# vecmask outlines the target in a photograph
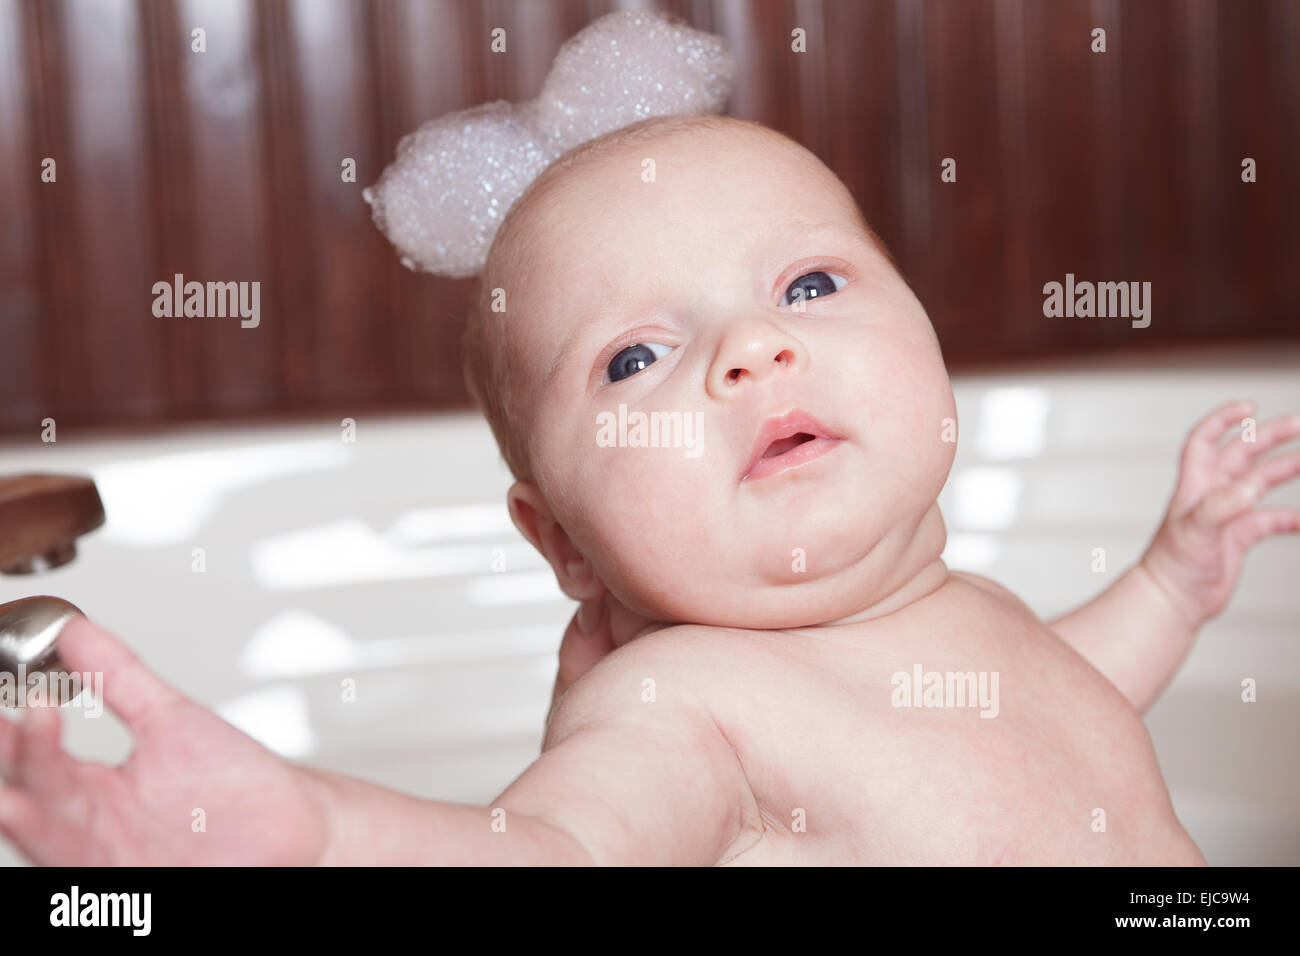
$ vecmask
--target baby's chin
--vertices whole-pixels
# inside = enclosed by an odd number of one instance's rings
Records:
[[[662,561],[646,562],[645,555],[672,553],[673,548],[662,540],[626,563],[618,562],[618,578],[601,575],[624,604],[647,619],[662,622],[751,629],[782,629],[817,626],[844,620],[889,597],[890,591],[904,584],[910,570],[915,572],[941,553],[946,536],[936,503],[922,509],[923,515],[913,518],[909,507],[901,505],[891,513],[858,514],[846,508],[827,510],[836,520],[797,534],[790,528],[766,528],[761,536],[738,536],[727,543],[733,560],[718,559],[677,564]],[[701,529],[697,529],[697,540],[715,540]],[[717,554],[724,549],[706,544],[702,550]],[[924,520],[933,511],[935,520]]]
[[[624,604],[646,619],[661,622],[763,630],[816,626],[845,618],[862,610],[864,598],[871,599],[870,589],[859,586],[852,574],[835,577],[821,576],[812,580],[807,573],[794,573],[782,581],[756,575],[741,581],[741,575],[706,571],[683,578],[659,578],[654,591],[621,582],[611,588]]]

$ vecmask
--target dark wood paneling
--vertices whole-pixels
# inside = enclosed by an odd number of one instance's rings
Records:
[[[926,53],[928,102],[927,148],[921,161],[930,188],[920,247],[910,264],[918,287],[928,291],[924,303],[934,314],[960,316],[974,303],[984,303],[986,316],[997,322],[1007,314],[1003,301],[1003,210],[1000,198],[1007,186],[998,124],[990,120],[999,113],[996,21],[976,4],[928,3],[924,11],[923,38]],[[951,355],[986,347],[993,329],[966,322],[950,324],[942,344]],[[946,157],[956,161],[957,182],[941,182],[941,164]]]
[[[302,338],[312,341],[313,363],[308,372],[314,400],[326,403],[372,403],[385,398],[396,354],[393,311],[387,284],[373,267],[376,235],[360,193],[366,182],[342,183],[340,164],[346,156],[355,159],[361,171],[381,166],[376,118],[371,108],[376,93],[368,61],[370,25],[366,6],[359,0],[325,3],[314,0],[293,0],[286,6],[290,61],[296,81],[292,86],[301,134],[300,192],[293,199],[303,205],[279,221],[290,230],[272,237],[278,245],[305,255],[313,265],[309,286],[293,289],[295,300],[279,301],[277,318],[297,327]]]
[[[271,308],[277,277],[269,266],[268,183],[263,173],[265,152],[264,131],[256,106],[264,100],[256,58],[257,0],[189,0],[175,7],[179,15],[161,34],[167,57],[180,49],[179,74],[162,73],[155,78],[155,86],[177,82],[185,108],[176,110],[174,153],[188,162],[185,174],[191,184],[184,200],[189,209],[183,243],[184,255],[161,271],[164,278],[181,270],[199,280],[260,282],[260,326],[246,330],[232,320],[178,320],[171,329],[184,328],[193,351],[194,383],[181,393],[205,414],[241,413],[273,406],[281,398],[280,359],[275,347],[277,325],[301,317],[300,309]],[[207,30],[208,52],[200,56],[189,52],[189,32],[197,24]]]
[[[1267,29],[1270,42],[1265,48],[1270,70],[1264,82],[1276,86],[1281,95],[1274,116],[1265,118],[1265,123],[1277,120],[1272,126],[1281,153],[1275,194],[1279,227],[1275,229],[1270,241],[1275,254],[1272,271],[1274,297],[1263,319],[1272,323],[1260,329],[1269,333],[1296,335],[1300,328],[1300,243],[1300,185],[1292,171],[1300,157],[1300,4],[1294,0],[1270,0],[1267,6]],[[1232,109],[1237,104],[1221,96],[1221,109]]]
[[[154,221],[150,213],[145,102],[141,96],[144,68],[140,6],[108,0],[65,0],[57,40],[65,71],[67,141],[59,159],[60,181],[76,183],[75,202],[66,215],[78,242],[72,270],[74,293],[62,311],[49,314],[48,321],[57,328],[76,328],[76,337],[64,337],[65,347],[76,351],[86,378],[74,386],[75,400],[63,405],[63,415],[79,420],[103,421],[153,419],[166,413],[167,405],[157,320],[152,314],[150,289],[157,274],[152,259]],[[59,258],[66,256],[60,234],[49,244]]]
[[[1099,279],[1088,251],[1095,247],[1093,236],[1094,167],[1091,161],[1092,84],[1080,81],[1093,69],[1115,69],[1115,54],[1095,55],[1089,51],[1091,20],[1088,0],[1061,0],[1050,5],[1026,1],[1023,9],[1025,126],[1028,131],[1024,171],[1029,213],[1026,241],[1030,250],[1029,287],[1012,297],[1007,316],[1016,320],[1004,329],[1026,348],[1040,347],[1054,340],[1073,345],[1081,335],[1110,334],[1120,323],[1110,322],[1089,330],[1078,320],[1044,318],[1041,308],[1043,283],[1054,280],[1063,281],[1069,272],[1081,279]]]
[[[467,4],[450,0],[403,0],[374,7],[373,51],[379,147],[373,166],[357,171],[362,188],[378,179],[386,163],[394,157],[399,139],[431,118],[475,104],[468,87],[467,58],[429,56],[430,36],[448,35],[464,48],[479,27]],[[469,283],[432,283],[428,276],[403,268],[378,230],[370,227],[373,234],[371,267],[381,279],[394,312],[398,351],[394,374],[405,394],[427,401],[452,401],[462,393],[461,376],[454,342],[459,338],[473,285]]]
[[[263,288],[262,307],[271,315],[279,317],[268,326],[279,361],[280,385],[283,403],[292,409],[311,405],[317,392],[316,370],[321,366],[311,319],[317,310],[319,265],[306,254],[312,247],[303,240],[308,226],[310,187],[304,172],[310,163],[302,122],[300,78],[295,71],[291,15],[285,0],[264,0],[255,4],[257,19],[255,30],[256,58],[263,95],[259,105],[263,145],[263,178],[267,189],[266,212],[270,252],[268,264],[272,280]]]
[[[185,85],[186,61],[191,58],[189,32],[195,24],[207,24],[206,18],[196,19],[183,15],[174,4],[149,4],[143,8],[142,31],[147,80],[144,88],[148,120],[148,148],[143,158],[149,163],[154,224],[153,252],[158,271],[154,281],[171,281],[176,273],[202,281],[209,277],[197,272],[196,251],[199,194],[190,130],[192,105]],[[181,418],[201,415],[213,407],[208,396],[212,389],[206,375],[211,328],[205,321],[179,318],[158,321],[156,332],[160,342],[170,416]],[[228,44],[213,47],[213,53],[219,57]]]
[[[0,335],[0,428],[15,429],[26,427],[40,419],[42,408],[48,402],[47,383],[39,363],[42,351],[38,248],[33,240],[38,231],[34,192],[39,181],[39,163],[31,148],[24,99],[30,92],[23,71],[24,38],[15,0],[0,0]]]
[[[828,0],[823,9],[827,67],[827,114],[835,120],[830,124],[828,152],[820,155],[849,187],[868,221],[885,240],[895,246],[902,233],[902,206],[898,187],[901,163],[897,146],[900,134],[900,114],[895,4],[892,0]]]
[[[1123,125],[1120,130],[1125,160],[1121,184],[1126,214],[1123,221],[1126,270],[1131,276],[1151,279],[1160,316],[1186,316],[1195,302],[1186,288],[1187,236],[1195,225],[1187,191],[1191,140],[1184,100],[1189,91],[1186,23],[1179,0],[1154,0],[1150,3],[1121,5],[1122,29],[1119,39],[1118,66],[1121,72]],[[1139,342],[1166,339],[1171,331],[1168,323],[1154,320]]]
[[[81,238],[74,218],[79,184],[69,161],[66,77],[63,66],[62,7],[28,0],[18,8],[24,39],[24,63],[27,79],[24,122],[30,133],[30,149],[24,165],[29,175],[24,178],[36,217],[36,231],[22,245],[25,250],[35,249],[39,274],[41,328],[40,350],[21,359],[44,380],[40,418],[51,417],[64,422],[89,410],[90,358],[83,345],[80,285]],[[46,157],[55,160],[58,178],[56,183],[42,183],[35,174]],[[34,440],[38,438],[38,422],[18,420],[14,428]]]
[[[1207,238],[1206,255],[1217,257],[1217,267],[1211,271],[1222,288],[1212,313],[1216,325],[1251,326],[1257,317],[1280,318],[1288,311],[1290,328],[1300,325],[1300,292],[1293,283],[1300,270],[1300,188],[1296,177],[1297,135],[1300,127],[1300,77],[1295,68],[1300,58],[1299,3],[1261,4],[1260,16],[1243,17],[1236,11],[1219,7],[1212,27],[1216,32],[1220,75],[1233,78],[1217,91],[1215,118],[1220,135],[1209,158],[1213,178],[1231,185],[1217,194],[1221,210],[1218,234]],[[1248,156],[1257,161],[1259,183],[1241,183],[1241,161]],[[1277,307],[1289,302],[1289,310]]]
[[[535,97],[561,43],[617,4],[606,0],[0,0],[0,429],[37,437],[40,418],[53,415],[63,427],[330,409],[353,415],[378,407],[464,405],[457,346],[473,282],[442,280],[402,269],[359,196],[392,158],[399,138],[431,118],[492,99]],[[931,314],[952,367],[1003,358],[1300,334],[1300,190],[1293,172],[1300,157],[1300,0],[1052,0],[668,0],[656,5],[729,38],[740,69],[729,113],[761,120],[808,145],[845,181]],[[1044,319],[1041,286],[1070,272],[1083,279],[1152,281],[1155,313],[1150,329],[1135,330],[1125,321]],[[261,282],[261,327],[242,330],[237,319],[154,318],[151,286],[179,272],[193,281]],[[40,159],[58,161],[58,183],[39,183]],[[1241,183],[1242,157],[1257,159],[1259,182]],[[507,29],[507,53],[489,52],[490,30]],[[957,159],[958,183],[940,182],[940,160]],[[1108,30],[1108,53],[1090,52],[1090,31]],[[207,53],[190,51],[190,30],[207,30]],[[341,182],[342,158],[357,160],[357,183]],[[807,31],[808,52],[790,51],[793,28]]]

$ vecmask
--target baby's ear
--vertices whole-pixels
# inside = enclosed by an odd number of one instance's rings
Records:
[[[562,591],[570,598],[581,601],[592,600],[604,594],[605,588],[588,560],[574,545],[567,533],[554,518],[549,506],[536,486],[527,481],[516,481],[509,490],[507,496],[508,509],[515,525],[523,536],[536,548],[552,568]]]

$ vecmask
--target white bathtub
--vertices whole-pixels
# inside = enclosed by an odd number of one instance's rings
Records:
[[[359,419],[354,443],[343,442],[339,422],[195,429],[42,445],[38,441],[0,445],[0,472],[89,471],[100,485],[109,523],[82,542],[77,562],[36,577],[0,577],[0,602],[40,592],[65,597],[124,638],[164,677],[284,755],[427,797],[486,803],[536,756],[554,672],[554,651],[574,606],[508,520],[503,498],[510,481],[486,426],[475,414]],[[986,574],[1010,587],[1046,618],[1093,596],[1142,552],[1167,503],[1185,430],[1203,413],[1227,398],[1253,397],[1263,418],[1300,410],[1300,348],[1163,360],[1111,358],[1080,372],[1058,367],[956,378],[961,431],[956,466],[941,499],[950,532],[949,565]],[[1205,629],[1192,656],[1146,719],[1180,818],[1212,864],[1300,864],[1300,754],[1294,740],[1300,725],[1300,535],[1259,544],[1230,610]],[[66,722],[66,746],[84,757],[116,762],[130,743],[113,716],[90,720],[74,709]],[[1299,486],[1273,492],[1267,502],[1300,508]],[[1258,703],[1239,701],[1244,677],[1258,681]],[[1093,548],[1106,548],[1107,573],[1091,572]],[[342,702],[341,686],[355,679],[356,702]],[[0,864],[22,862],[0,839]]]

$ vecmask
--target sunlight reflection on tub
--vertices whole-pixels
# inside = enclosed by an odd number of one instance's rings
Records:
[[[350,459],[349,447],[338,441],[312,440],[261,444],[133,458],[93,466],[90,470],[105,504],[108,519],[101,536],[105,542],[145,548],[174,544],[190,539],[214,512],[222,499],[237,489],[255,486],[273,478],[310,471],[342,468]]]

